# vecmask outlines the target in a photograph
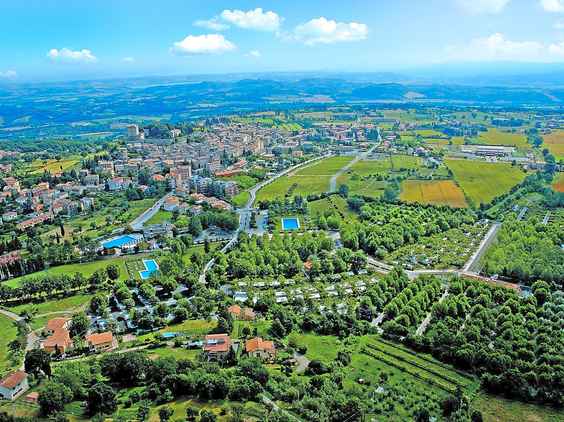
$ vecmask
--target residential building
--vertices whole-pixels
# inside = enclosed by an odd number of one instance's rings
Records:
[[[70,319],[66,318],[55,318],[50,320],[49,320],[46,326],[45,331],[49,336],[42,342],[41,347],[46,351],[50,353],[56,353],[54,352],[64,353],[73,346],[69,331]]]
[[[250,308],[246,307],[242,308],[237,304],[233,305],[228,308],[228,312],[232,315],[233,318],[237,320],[252,321],[255,319],[256,315],[254,311]]]
[[[7,376],[0,381],[0,396],[7,400],[14,400],[22,394],[29,389],[28,376],[25,372],[20,370],[12,373]]]
[[[117,339],[114,337],[112,331],[91,334],[86,336],[86,342],[90,348],[92,350],[96,352],[109,351],[116,349],[118,345]]]
[[[229,355],[231,348],[231,340],[228,334],[210,334],[205,336],[203,348],[204,353],[209,361],[221,361],[226,359]]]
[[[276,354],[276,350],[275,346],[273,342],[264,340],[260,337],[256,337],[245,342],[245,351],[250,357],[254,357],[266,361],[274,361]]]

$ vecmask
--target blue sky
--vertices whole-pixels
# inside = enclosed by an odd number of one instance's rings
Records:
[[[279,0],[275,1],[109,0],[1,0],[0,8],[0,80],[57,80],[122,76],[281,71],[390,71],[446,63],[473,62],[564,62],[564,0]]]

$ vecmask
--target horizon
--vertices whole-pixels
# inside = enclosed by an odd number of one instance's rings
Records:
[[[564,65],[564,3],[560,0],[433,0],[420,5],[401,0],[393,4],[377,4],[364,0],[345,5],[334,1],[324,2],[314,1],[296,6],[295,2],[256,1],[216,2],[209,4],[193,1],[170,0],[157,8],[148,0],[135,1],[128,0],[115,4],[104,0],[93,4],[75,4],[68,0],[40,2],[33,0],[18,2],[9,0],[0,4],[0,33],[6,41],[0,59],[0,83],[68,81],[188,75],[264,73],[341,72],[370,73],[410,71],[438,67],[489,67],[496,64],[512,63],[526,67],[530,65],[550,67]]]

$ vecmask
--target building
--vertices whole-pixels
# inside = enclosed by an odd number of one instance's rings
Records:
[[[516,149],[513,147],[502,146],[486,145],[465,145],[460,148],[462,153],[479,155],[480,156],[495,156],[499,157],[506,156],[511,156]]]
[[[264,340],[260,337],[256,337],[245,342],[245,351],[250,357],[254,357],[266,361],[274,361],[276,354],[276,350],[275,346],[273,342]]]
[[[7,400],[14,400],[22,394],[29,389],[28,379],[28,375],[23,371],[17,371],[10,374],[4,378],[0,382],[0,396]]]
[[[252,321],[255,319],[256,315],[254,311],[250,308],[246,307],[245,308],[241,308],[240,306],[235,304],[229,307],[228,310],[232,317],[237,320]]]
[[[86,336],[86,342],[91,350],[97,352],[110,351],[116,349],[118,345],[117,339],[114,337],[112,331],[91,334]]]
[[[45,332],[49,336],[42,342],[41,346],[44,350],[50,353],[54,353],[57,352],[62,354],[72,347],[73,344],[69,334],[70,319],[64,318],[55,318],[50,320],[49,320],[45,328]]]
[[[204,353],[208,361],[221,361],[225,360],[228,356],[230,352],[231,348],[231,340],[228,334],[210,334],[205,336],[203,348]]]
[[[139,129],[138,125],[133,124],[127,126],[127,136],[130,138],[138,138],[139,136]]]
[[[166,211],[172,212],[178,209],[180,202],[179,198],[175,196],[171,196],[166,198],[163,205],[163,209]]]

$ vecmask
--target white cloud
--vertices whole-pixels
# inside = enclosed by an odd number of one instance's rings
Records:
[[[561,59],[564,55],[564,42],[557,44],[552,44],[548,45],[537,41],[514,41],[507,39],[502,33],[496,33],[484,38],[476,38],[470,41],[467,45],[447,47],[447,56],[449,60],[466,61],[515,61],[524,62],[528,61],[539,62],[547,62]]]
[[[221,53],[233,50],[236,48],[235,44],[224,38],[224,36],[220,34],[207,34],[198,36],[190,35],[181,41],[175,42],[171,50],[173,53],[181,55],[187,55],[206,54]]]
[[[214,17],[208,20],[198,20],[194,22],[194,26],[195,26],[208,29],[215,31],[223,31],[229,29],[229,25],[228,25],[224,23],[220,22],[218,17]]]
[[[293,32],[293,38],[306,44],[311,46],[317,44],[330,44],[338,42],[345,42],[360,41],[366,39],[368,34],[368,26],[362,23],[352,22],[346,23],[333,20],[329,20],[324,17],[319,17],[297,26]]]
[[[133,63],[135,62],[135,58],[133,57],[128,56],[123,58],[122,57],[122,62],[127,63]]]
[[[256,50],[251,50],[245,55],[248,57],[252,57],[257,58],[261,57],[261,55],[260,51]]]
[[[496,14],[502,12],[507,5],[511,0],[457,0],[457,2],[462,9],[471,14]]]
[[[225,10],[221,13],[221,17],[223,20],[243,29],[249,29],[274,32],[279,30],[283,18],[273,11],[265,11],[261,8],[255,8],[257,9],[247,11],[237,10]]]
[[[18,76],[16,71],[14,70],[7,70],[4,72],[0,72],[0,79],[14,79]]]
[[[553,26],[554,29],[559,30],[564,30],[564,21],[557,21]]]
[[[564,13],[564,0],[540,0],[541,5],[545,11],[555,13]]]
[[[69,63],[93,63],[97,61],[96,55],[95,57],[90,50],[86,49],[78,50],[74,51],[67,48],[63,48],[59,50],[57,49],[52,49],[46,54],[50,59],[54,61]]]

